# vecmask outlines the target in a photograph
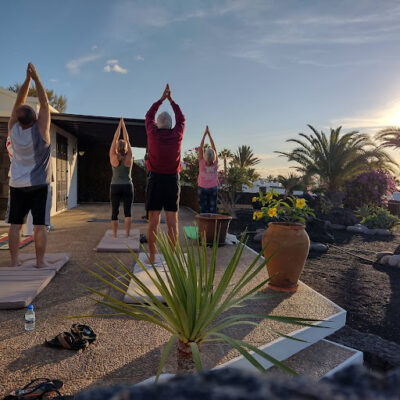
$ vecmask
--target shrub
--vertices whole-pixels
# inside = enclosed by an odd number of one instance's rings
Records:
[[[199,171],[198,148],[194,148],[189,150],[184,154],[182,162],[183,166],[180,176],[181,176],[181,180],[183,184],[187,184],[197,189],[197,182]]]
[[[377,208],[373,213],[364,218],[361,223],[370,229],[391,229],[399,223],[399,218],[391,214],[385,209],[381,208]]]
[[[354,210],[364,205],[371,205],[377,207],[381,207],[387,205],[387,196],[397,190],[396,187],[395,181],[392,175],[386,171],[378,170],[361,174],[347,181],[345,185],[345,193],[344,202],[345,206]]]

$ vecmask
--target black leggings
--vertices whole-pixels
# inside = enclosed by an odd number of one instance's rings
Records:
[[[119,208],[121,200],[123,201],[125,218],[131,217],[131,208],[133,200],[133,188],[132,184],[110,184],[110,195],[112,207],[112,220],[118,220]]]

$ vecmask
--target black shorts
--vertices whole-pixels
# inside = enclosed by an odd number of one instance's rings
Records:
[[[21,225],[25,223],[27,215],[31,211],[33,219],[33,225],[50,225],[50,215],[52,199],[50,185],[41,185],[29,187],[24,187],[20,188],[10,187],[8,206],[6,221],[11,224]]]
[[[163,209],[166,211],[177,212],[179,208],[180,188],[180,179],[179,174],[161,174],[152,172],[148,172],[148,176],[146,194],[146,211],[158,211]]]

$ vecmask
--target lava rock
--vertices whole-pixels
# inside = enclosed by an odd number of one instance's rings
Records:
[[[400,255],[393,255],[391,256],[390,256],[388,261],[388,265],[393,266],[400,266]]]
[[[392,232],[388,229],[375,229],[376,233],[376,234],[384,236],[388,236],[392,235]]]
[[[377,253],[376,254],[376,261],[378,262],[385,256],[389,256],[393,255],[393,252],[389,251],[382,251]]]
[[[359,223],[361,219],[355,216],[354,212],[351,209],[343,208],[336,207],[336,208],[331,209],[328,213],[326,217],[333,224],[351,226],[355,225]]]
[[[334,237],[330,231],[330,227],[326,223],[326,221],[319,219],[312,219],[306,222],[306,231],[309,237],[312,242],[316,242],[333,243],[334,241]]]
[[[387,265],[389,262],[391,255],[385,255],[381,257],[378,262],[379,262],[379,264],[383,265]]]
[[[363,227],[360,225],[355,225],[351,226],[347,226],[346,230],[350,232],[357,233],[363,233]]]
[[[305,377],[292,377],[282,374],[272,374],[267,376],[237,369],[226,368],[202,372],[198,374],[179,375],[165,382],[135,386],[122,386],[98,388],[78,394],[75,400],[163,400],[167,399],[192,400],[240,400],[244,399],[261,400],[295,399],[336,400],[350,399],[355,400],[373,400],[381,399],[392,400],[399,399],[400,391],[400,368],[386,375],[374,373],[361,366],[351,366],[330,377],[317,382]]]
[[[328,251],[328,246],[322,243],[314,242],[310,242],[310,251],[320,252],[324,252]]]
[[[333,224],[332,222],[331,227],[334,230],[345,230],[346,228],[346,226],[342,224]]]

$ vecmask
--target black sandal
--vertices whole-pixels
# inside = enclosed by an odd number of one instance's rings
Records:
[[[85,325],[77,324],[73,324],[71,328],[71,333],[75,336],[82,340],[87,340],[90,344],[94,342],[96,340],[97,336],[95,333],[89,326]]]
[[[46,339],[45,344],[51,347],[62,348],[72,350],[82,350],[86,349],[89,345],[89,343],[86,339],[82,339],[68,332],[62,332],[54,338],[50,340]]]
[[[3,400],[14,400],[37,399],[53,399],[58,397],[51,396],[52,393],[57,394],[59,399],[63,398],[58,390],[63,386],[63,382],[59,380],[52,380],[45,378],[39,378],[33,380],[28,384],[21,389],[15,390],[6,396]]]

